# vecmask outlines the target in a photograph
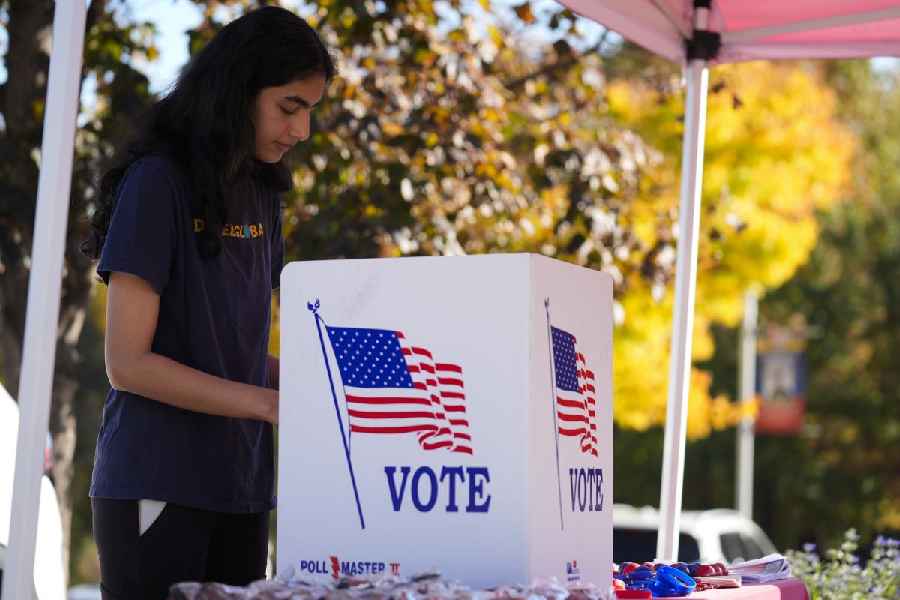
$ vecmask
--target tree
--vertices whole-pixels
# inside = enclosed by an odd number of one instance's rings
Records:
[[[696,314],[694,332],[694,360],[708,359],[715,346],[708,330],[713,322],[734,325],[741,317],[743,292],[752,285],[770,289],[784,282],[807,260],[817,236],[816,210],[834,205],[843,189],[855,141],[850,131],[836,120],[835,97],[814,70],[800,65],[753,63],[716,68],[711,75],[700,227]],[[647,259],[672,265],[677,241],[674,237],[682,131],[682,98],[675,85],[649,85],[641,80],[614,81],[609,93],[610,111],[666,157],[650,176],[655,181],[630,209],[632,225],[638,238],[654,250]],[[616,418],[620,424],[641,429],[664,421],[672,292],[671,267],[634,282],[633,291],[624,299],[625,321],[616,333],[617,408],[624,413]],[[688,436],[698,438],[735,423],[742,413],[722,396],[709,395],[710,374],[695,368],[692,376]]]
[[[89,80],[96,84],[96,110],[82,114],[86,124],[77,132],[71,197],[72,204],[67,232],[55,372],[50,417],[50,430],[55,448],[52,473],[63,514],[65,549],[67,557],[72,503],[70,493],[76,437],[76,410],[74,401],[80,385],[81,358],[78,349],[91,283],[91,264],[78,249],[86,227],[86,212],[95,193],[98,167],[115,149],[116,140],[132,118],[145,106],[149,97],[146,78],[132,67],[131,59],[154,52],[150,37],[152,26],[145,23],[130,23],[122,16],[119,3],[109,0],[92,0],[88,8],[82,82]],[[9,44],[2,55],[7,77],[0,87],[0,109],[3,125],[0,131],[0,275],[0,355],[3,383],[16,397],[21,363],[30,261],[49,57],[48,53],[53,13],[51,1],[1,0],[0,19]]]
[[[570,12],[553,10],[542,18],[559,36],[538,49],[515,34],[537,19],[527,2],[516,7],[515,17],[503,18],[499,9],[476,18],[462,2],[451,2],[442,14],[431,1],[372,3],[332,1],[301,4],[337,55],[341,73],[318,117],[315,135],[294,152],[296,191],[287,204],[286,232],[290,258],[357,257],[523,251],[538,252],[606,271],[614,277],[617,303],[615,418],[622,426],[643,429],[664,422],[666,393],[681,135],[681,91],[671,68],[645,57],[632,47],[611,48],[601,39],[581,51]],[[809,69],[758,64],[718,69],[710,101],[695,347],[695,358],[709,357],[713,349],[708,329],[713,320],[732,324],[739,317],[743,290],[753,282],[769,288],[784,281],[808,256],[817,232],[813,209],[833,203],[841,186],[852,147],[851,135],[833,120],[834,99]],[[742,413],[724,397],[709,397],[709,374],[694,370],[689,434],[694,438],[733,424]],[[213,32],[223,16],[210,8],[203,31]],[[629,67],[643,63],[637,77]],[[239,11],[248,3],[231,3]]]
[[[810,527],[805,533],[822,543],[838,541],[843,530],[855,526],[866,539],[879,532],[900,531],[900,410],[900,378],[896,366],[900,345],[900,179],[896,167],[900,158],[900,74],[894,69],[879,72],[867,60],[831,64],[821,69],[841,99],[839,116],[859,134],[861,148],[850,172],[852,183],[839,206],[820,214],[822,233],[811,259],[790,281],[763,299],[761,317],[779,324],[802,314],[812,334],[806,354],[809,366],[807,424],[797,438],[765,440],[760,457],[763,467],[776,464],[779,452],[793,452],[797,475],[789,481],[783,480],[770,493],[779,505],[802,506]],[[788,515],[772,514],[773,525],[792,530]]]
[[[808,369],[806,426],[796,435],[788,437],[756,436],[755,517],[780,547],[798,547],[801,542],[818,542],[821,548],[840,541],[842,532],[853,526],[868,540],[877,532],[887,533],[900,531],[900,465],[897,461],[898,427],[900,420],[895,362],[899,336],[896,306],[900,245],[897,224],[900,213],[900,181],[895,168],[900,152],[897,144],[900,90],[897,70],[878,71],[869,61],[846,61],[819,64],[815,68],[837,97],[835,117],[857,136],[857,152],[847,170],[849,182],[836,204],[815,214],[820,232],[810,259],[789,280],[763,297],[760,306],[761,326],[803,320],[810,333],[806,354]],[[721,325],[714,329],[716,351],[703,366],[713,372],[713,390],[733,395],[736,374],[738,331]],[[722,438],[697,443],[711,457],[732,461],[734,440]]]

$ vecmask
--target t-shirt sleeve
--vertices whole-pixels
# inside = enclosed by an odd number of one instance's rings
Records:
[[[280,275],[283,267],[284,255],[284,242],[282,232],[282,214],[280,197],[276,196],[274,200],[274,224],[272,228],[271,247],[271,272],[272,290],[280,288]]]
[[[108,285],[110,272],[126,272],[145,279],[160,295],[168,282],[178,239],[177,204],[177,191],[173,178],[172,167],[165,159],[158,157],[146,157],[137,161],[129,168],[117,192],[117,201],[103,247],[97,269],[98,274]]]

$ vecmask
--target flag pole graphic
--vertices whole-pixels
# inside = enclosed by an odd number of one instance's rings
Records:
[[[544,300],[547,322],[547,326],[549,349],[549,356],[551,395],[551,405],[553,417],[554,429],[554,436],[556,447],[556,461],[559,507],[561,531],[565,529],[564,528],[560,476],[559,461],[559,429],[557,419],[557,403],[555,391],[556,387],[553,362],[554,356],[549,307],[550,303],[549,296]]]
[[[318,297],[314,303],[308,302],[307,307],[313,313],[316,323],[319,339],[333,399],[336,416],[345,453],[361,526],[365,530],[365,523],[362,511],[347,438],[345,434],[336,393],[335,391],[334,382],[326,350],[321,326],[322,320],[318,312],[320,305]]]

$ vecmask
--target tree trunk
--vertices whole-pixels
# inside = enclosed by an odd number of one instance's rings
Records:
[[[5,318],[0,325],[0,361],[2,361],[2,382],[4,387],[13,398],[17,398],[18,394],[18,387],[21,364],[21,350],[22,338],[12,328],[8,326],[8,322]],[[0,304],[5,303],[1,295],[0,297]]]
[[[36,135],[36,125],[32,113],[33,100],[44,90],[46,71],[46,56],[41,53],[40,41],[50,26],[51,13],[49,2],[11,1],[8,8],[8,48],[4,59],[8,80],[3,84],[2,107],[5,129],[0,135],[0,276],[0,347],[2,354],[4,384],[13,396],[17,397],[25,319],[26,294],[29,270],[26,266],[26,257],[30,255],[37,183],[37,169],[30,155]]]
[[[32,157],[32,150],[40,147],[44,116],[34,108],[44,104],[49,63],[43,44],[49,35],[52,22],[52,3],[48,0],[10,0],[8,8],[8,47],[4,60],[8,76],[0,95],[6,131],[0,131],[0,348],[4,383],[12,395],[17,398],[24,332],[37,191],[38,169]],[[49,431],[53,441],[53,465],[50,472],[59,502],[62,524],[64,572],[68,580],[73,498],[71,492],[76,434],[76,420],[74,400],[79,388],[79,358],[76,348],[83,324],[90,286],[90,262],[78,252],[79,226],[73,226],[72,214],[68,230],[55,368],[49,419]],[[89,25],[105,7],[105,0],[94,0],[89,10]]]

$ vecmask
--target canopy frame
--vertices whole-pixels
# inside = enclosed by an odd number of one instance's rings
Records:
[[[696,0],[697,9],[694,18],[695,44],[688,44],[688,53],[698,57],[690,59],[685,67],[686,96],[685,101],[685,127],[683,135],[678,248],[676,263],[676,283],[666,420],[664,434],[664,450],[660,498],[660,526],[657,541],[657,558],[676,561],[678,553],[687,422],[697,275],[696,271],[699,242],[699,228],[707,106],[708,76],[708,60],[718,49],[718,35],[708,30],[710,0]]]
[[[738,44],[752,42],[775,36],[794,33],[802,33],[811,31],[872,23],[888,19],[900,18],[900,7],[886,9],[853,14],[831,16],[817,19],[803,20],[779,25],[747,29],[740,31],[722,33],[723,42]]]

